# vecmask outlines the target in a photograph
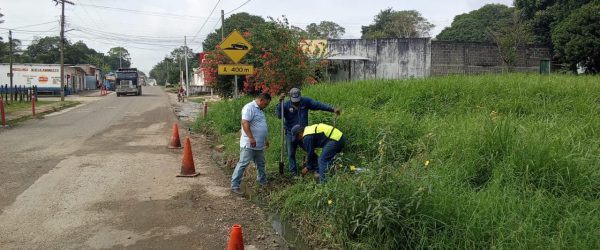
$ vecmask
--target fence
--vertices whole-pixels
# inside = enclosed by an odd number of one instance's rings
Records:
[[[3,85],[0,85],[0,94],[5,102],[5,103],[9,104],[15,102],[31,102],[32,93],[37,97],[38,90],[37,86],[28,87],[22,86],[14,86],[11,88],[7,84]]]

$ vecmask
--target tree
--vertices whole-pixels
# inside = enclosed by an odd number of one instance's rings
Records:
[[[392,38],[404,38],[425,37],[429,36],[429,33],[434,26],[417,11],[416,10],[400,11],[395,11],[390,8],[383,10],[375,16],[373,24],[366,26],[362,26],[362,38],[369,39]]]
[[[437,40],[448,41],[473,42],[494,42],[494,38],[490,36],[490,32],[497,31],[502,28],[507,24],[511,23],[514,15],[515,9],[501,4],[487,4],[479,9],[470,12],[455,16],[451,26],[443,29],[436,37]]]
[[[255,69],[254,74],[245,77],[241,85],[246,93],[267,92],[274,94],[284,92],[293,87],[297,87],[307,83],[316,83],[315,68],[322,66],[321,62],[311,62],[299,46],[301,38],[297,29],[289,25],[288,20],[284,17],[280,20],[269,19],[270,21],[255,26],[249,31],[241,33],[254,47],[246,56],[243,62],[254,65]],[[206,84],[212,87],[223,96],[231,96],[233,89],[232,77],[217,75],[217,65],[226,63],[230,60],[219,50],[208,50],[202,66]]]
[[[531,33],[527,25],[524,24],[519,18],[517,13],[513,14],[511,19],[507,20],[503,20],[503,23],[499,23],[498,27],[494,30],[490,29],[488,31],[493,40],[498,47],[500,56],[504,63],[508,71],[512,71],[515,64],[519,49],[530,43],[532,39]]]
[[[188,60],[189,74],[191,75],[194,68],[198,68],[200,64],[198,54],[193,52],[193,50],[188,47],[182,46],[175,49],[168,54],[162,61],[155,65],[149,73],[151,77],[155,79],[159,85],[163,85],[165,82],[174,83],[178,83],[180,79],[180,69],[179,65],[182,66],[181,70],[183,70],[185,75],[185,61],[184,63],[185,56],[185,52],[187,49]]]
[[[556,49],[557,56],[565,62],[569,64],[569,68],[574,71],[577,69],[577,64],[582,64],[588,73],[600,73],[600,1],[596,1],[585,5],[573,12],[553,29],[552,38],[553,43]]]
[[[108,59],[108,63],[113,71],[116,70],[121,67],[123,68],[127,68],[131,66],[131,60],[129,52],[125,48],[121,47],[113,47],[108,51],[107,55]]]
[[[318,24],[314,23],[307,25],[306,30],[309,39],[337,39],[345,34],[345,28],[341,27],[341,26],[334,22],[328,21],[322,21]]]
[[[241,33],[246,32],[250,30],[254,27],[261,24],[265,23],[265,21],[261,16],[251,15],[245,12],[241,12],[232,15],[224,20],[224,27],[222,27],[209,34],[203,42],[203,50],[207,51],[215,49],[217,45],[221,43],[221,30],[224,29],[224,35],[226,36],[234,30],[237,30]]]
[[[193,58],[194,58],[194,53],[192,49],[188,47],[184,46],[180,46],[180,47],[175,49],[170,53],[170,57],[174,59],[176,63],[182,62],[185,60],[186,54],[189,61],[190,60]]]
[[[291,25],[293,26],[290,26],[291,31],[295,34],[296,38],[297,37],[301,40],[307,39],[311,39],[309,36],[308,32],[303,29],[299,27],[295,26]]]
[[[85,64],[89,63],[97,66],[101,66],[104,62],[104,56],[93,49],[89,48],[84,42],[78,41],[77,43],[71,44],[65,46],[65,64]],[[102,61],[94,60],[97,63],[91,63],[89,59],[93,57],[94,58],[102,57],[103,59]]]
[[[52,64],[60,62],[60,37],[56,36],[51,37],[35,38],[31,45],[28,46],[25,53],[30,59],[31,63],[39,63]],[[65,43],[65,47],[69,47],[69,43],[67,40]]]
[[[553,46],[552,37],[551,37],[554,28],[574,11],[593,0],[547,0],[543,1],[535,0],[515,0],[514,4],[517,9],[521,11],[521,18],[527,22],[531,27],[534,37],[534,41],[535,43],[551,47]]]

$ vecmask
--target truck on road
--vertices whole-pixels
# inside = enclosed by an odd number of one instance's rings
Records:
[[[139,76],[138,72],[136,68],[119,68],[116,72],[116,79],[115,83],[117,96],[132,94],[137,95],[142,95],[142,87],[139,83]]]

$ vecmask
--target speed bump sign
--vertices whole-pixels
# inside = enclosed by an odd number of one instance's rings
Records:
[[[235,30],[229,34],[225,40],[220,43],[220,48],[233,62],[237,64],[249,51],[249,50],[253,48],[251,44],[245,40],[241,34],[236,30]]]

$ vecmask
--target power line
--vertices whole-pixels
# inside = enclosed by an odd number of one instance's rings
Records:
[[[227,15],[239,9],[251,1],[252,0],[248,0],[236,8],[224,14]]]
[[[218,6],[221,0],[218,0],[217,2],[211,11],[209,15],[204,22],[200,28],[196,33],[192,39],[191,38],[190,42],[193,42],[198,35],[202,30],[208,21],[210,17],[211,17],[215,10]]]
[[[110,39],[129,42],[146,42],[174,44],[181,44],[181,39],[178,37],[166,37],[144,36],[140,36],[125,34],[114,33],[89,29],[84,27],[76,26],[75,32],[76,31],[90,35],[94,36],[94,37]]]
[[[110,10],[126,12],[143,15],[156,16],[162,17],[181,18],[202,19],[206,17],[197,16],[183,15],[174,14],[162,12],[142,11],[138,10],[121,8],[105,6],[98,5],[92,4],[87,4],[80,3],[77,5],[85,6],[94,7],[96,8]]]
[[[84,34],[79,36],[83,38],[96,39],[107,41],[123,43],[131,43],[143,45],[147,45],[161,47],[172,47],[177,46],[178,48],[181,44],[181,40],[157,40],[137,39],[133,39],[125,37],[113,36],[109,36],[81,30],[75,30],[76,32],[80,32]]]
[[[52,21],[41,23],[29,25],[17,27],[15,28],[12,29],[14,30],[20,29],[22,28],[26,28],[30,27],[39,26],[52,23],[57,23],[57,20],[54,20]]]
[[[100,30],[101,29],[101,25],[98,25],[98,22],[96,22],[96,19],[88,12],[86,7],[82,7],[81,9],[83,9],[85,13],[89,16],[89,20],[93,26],[98,29]],[[81,19],[82,19],[79,15],[78,16],[75,10],[74,13]],[[88,21],[87,19],[83,19],[87,22]]]
[[[14,29],[4,28],[0,28],[0,29],[4,30],[8,30],[17,31],[25,33],[39,33],[48,32],[48,30],[44,31],[36,30],[28,30]]]

